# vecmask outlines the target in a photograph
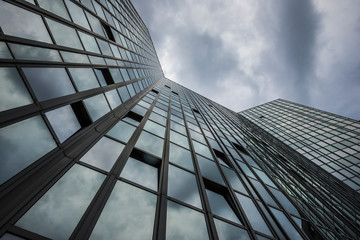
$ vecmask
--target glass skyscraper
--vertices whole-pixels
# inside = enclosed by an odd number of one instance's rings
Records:
[[[308,118],[297,116],[298,120],[306,121],[311,132],[303,130],[302,138],[287,137],[282,131],[298,132],[290,127],[284,130],[276,128],[277,122],[262,125],[256,118],[267,118],[274,112],[286,110],[290,102],[278,101],[284,105],[276,110],[261,109],[261,116],[249,110],[238,114],[166,78],[163,74],[149,32],[131,3],[126,0],[0,0],[0,239],[267,239],[360,239],[360,196],[346,180],[355,183],[359,156],[349,150],[358,151],[358,125],[339,120],[350,131],[346,132],[330,127],[317,133],[327,139],[309,134],[319,129]],[[326,149],[315,137],[340,150],[336,155],[341,158],[330,160],[343,169],[337,169],[320,158],[316,163],[317,153],[326,158],[333,156],[319,150]],[[344,182],[333,171],[329,171],[323,165],[329,166],[347,178]],[[339,136],[339,145],[327,142],[333,135]],[[307,140],[321,147],[306,150]],[[349,168],[354,176],[348,176],[341,170]]]

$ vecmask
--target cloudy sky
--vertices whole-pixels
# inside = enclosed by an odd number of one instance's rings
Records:
[[[282,0],[138,0],[132,1],[148,27],[166,77],[187,87],[235,111],[240,111],[279,98],[285,99],[359,120],[360,112],[360,0],[304,0],[298,1]]]

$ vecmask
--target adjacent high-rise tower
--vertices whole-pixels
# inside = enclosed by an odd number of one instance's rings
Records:
[[[227,239],[360,239],[360,199],[357,191],[359,159],[359,124],[353,121],[280,100],[258,109],[251,109],[238,114],[164,77],[149,32],[129,0],[0,0],[0,239]]]

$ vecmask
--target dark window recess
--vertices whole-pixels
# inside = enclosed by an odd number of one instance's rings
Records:
[[[178,95],[178,93],[173,91],[172,92],[173,94]]]
[[[130,111],[129,111],[127,115],[124,117],[128,117],[136,121],[141,122],[141,121],[143,118],[144,117],[134,112]]]
[[[110,85],[115,83],[109,70],[110,69],[104,68],[95,69],[98,70],[94,72],[96,72],[97,76],[99,72],[100,71],[107,85]],[[99,77],[97,78],[101,78],[101,76],[98,76]]]
[[[209,104],[208,105],[209,107],[213,107],[213,105]]]
[[[249,155],[246,149],[242,146],[236,143],[232,142],[232,143],[235,147],[237,149],[243,153],[247,155]]]
[[[262,115],[260,116],[258,117],[260,118],[264,118],[264,116]]]
[[[157,90],[153,89],[151,91],[157,94],[159,93]]]
[[[155,157],[142,151],[138,149],[134,148],[129,156],[143,162],[157,168],[160,168],[161,163],[161,159]]]
[[[104,29],[108,39],[113,41],[116,42],[113,34],[111,30],[111,27],[105,23],[103,22],[101,22],[102,25]]]
[[[213,148],[213,150],[216,156],[219,160],[220,161],[229,167],[230,167],[230,165],[229,161],[224,153],[217,150]]]
[[[78,101],[80,102],[76,102],[72,104],[71,105],[71,106],[82,128],[86,127],[92,124],[92,122],[90,117],[82,101]]]
[[[164,86],[168,88],[171,89],[171,87],[167,85]]]
[[[192,110],[196,113],[200,113],[199,112],[198,110],[193,108]]]

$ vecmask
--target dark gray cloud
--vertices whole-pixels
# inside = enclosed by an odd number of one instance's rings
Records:
[[[300,1],[226,1],[210,0],[204,1],[134,0],[133,2],[148,27],[153,39],[165,76],[235,111],[239,111],[279,98],[285,99],[353,118],[360,119],[360,105],[355,103],[360,100],[360,56],[356,54],[360,39],[360,14],[354,6],[358,5],[358,0],[342,2],[327,0],[312,1],[308,0]]]

